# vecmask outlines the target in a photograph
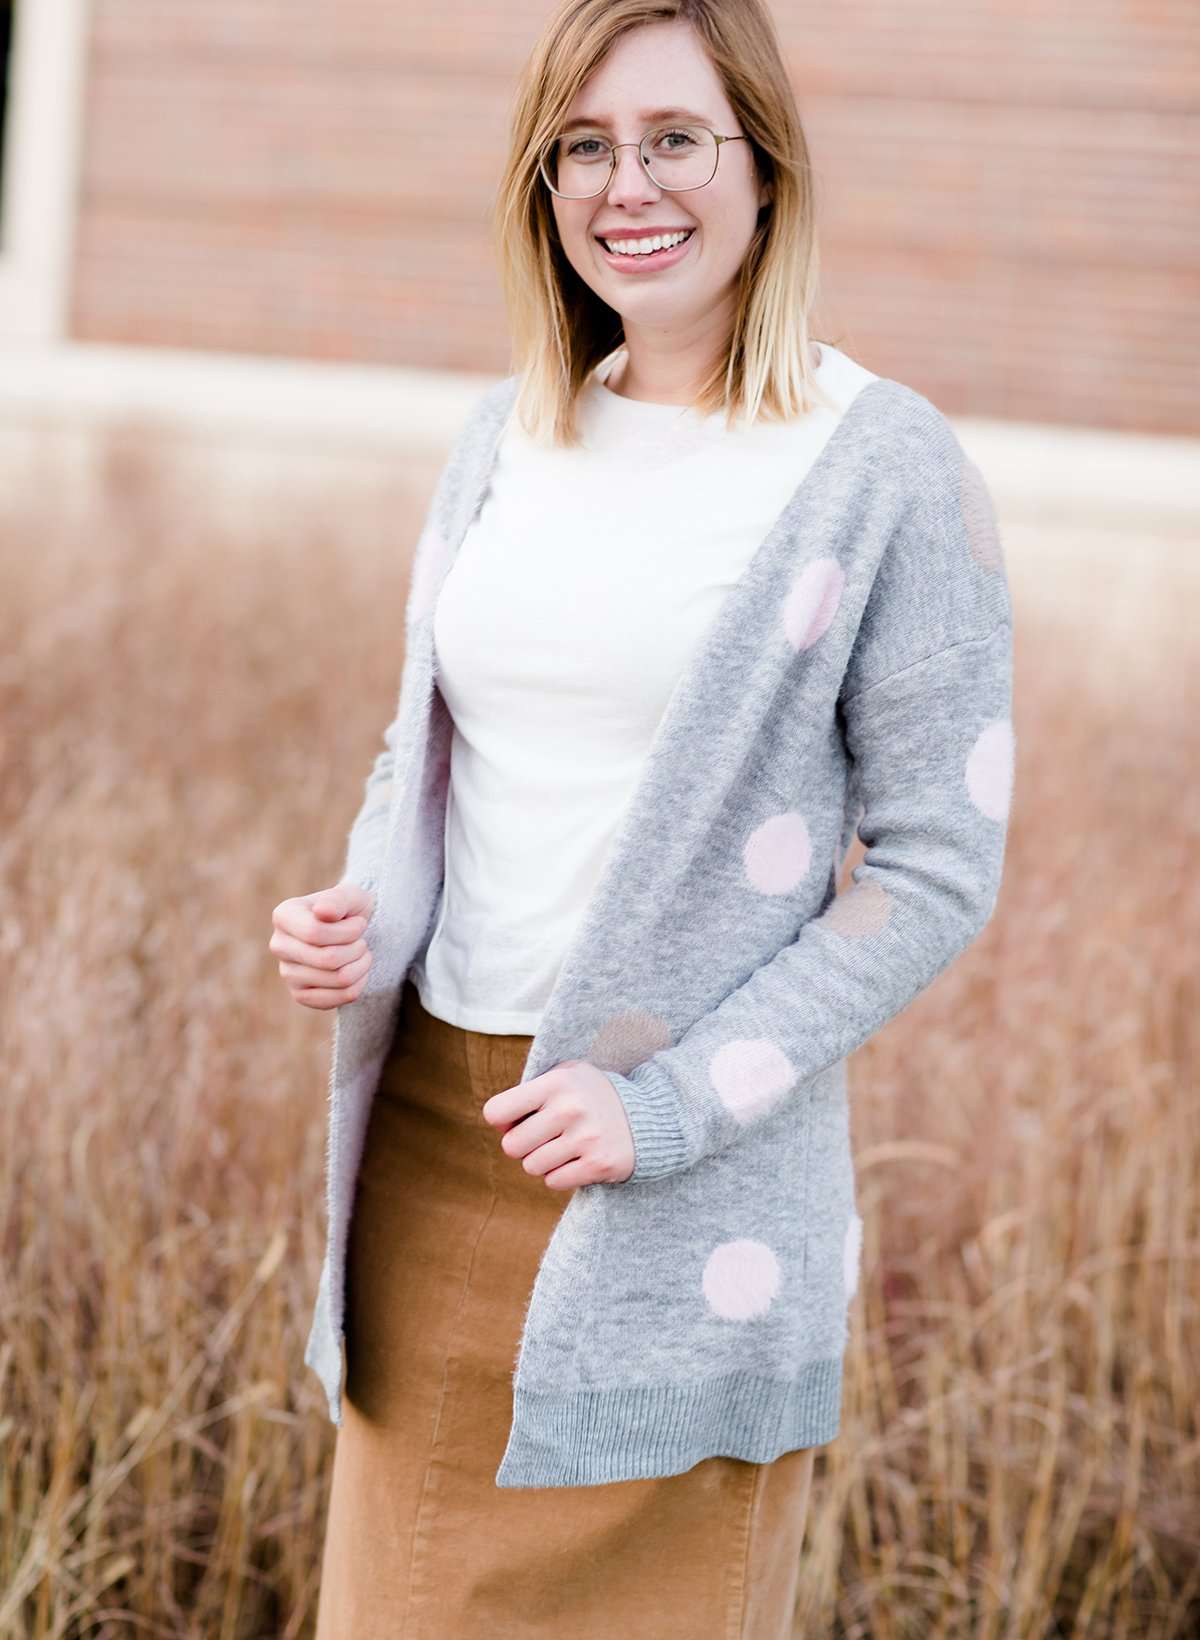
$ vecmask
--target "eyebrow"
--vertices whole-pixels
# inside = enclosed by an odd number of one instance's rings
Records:
[[[666,120],[679,119],[710,126],[713,124],[709,115],[678,107],[669,107],[640,111],[635,117],[641,122],[657,122]],[[614,123],[603,118],[584,114],[565,123],[564,128],[570,130],[585,126],[612,129]]]

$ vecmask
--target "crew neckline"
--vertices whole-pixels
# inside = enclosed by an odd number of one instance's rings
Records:
[[[622,345],[593,369],[591,379],[594,400],[600,405],[621,407],[629,416],[645,413],[647,419],[668,419],[683,417],[699,422],[710,421],[717,417],[723,417],[724,411],[720,409],[705,413],[698,412],[693,406],[632,399],[616,392],[607,386],[607,378],[627,350]],[[825,345],[817,343],[818,361],[814,372],[818,377],[829,360],[829,351]]]

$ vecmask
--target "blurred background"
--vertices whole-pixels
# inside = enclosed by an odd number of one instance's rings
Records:
[[[512,368],[489,231],[515,78],[550,7],[532,0],[422,7],[366,0],[0,0],[0,962],[5,1091],[0,1107],[0,1636],[306,1636],[312,1627],[333,1430],[302,1356],[321,1250],[324,1101],[331,1019],[290,1002],[267,947],[275,904],[330,883],[399,682],[408,561],[445,448],[480,390]],[[1197,617],[1200,590],[1200,14],[1193,0],[772,3],[816,165],[823,293],[813,330],[877,373],[908,382],[948,414],[996,500],[1015,601],[1017,776],[1006,885],[981,939],[851,1062],[856,1155],[866,1236],[839,1439],[818,1455],[797,1636],[1190,1636],[1200,1632],[1200,1056]]]

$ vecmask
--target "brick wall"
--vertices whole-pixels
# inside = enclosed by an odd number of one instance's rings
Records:
[[[850,0],[820,7],[774,0],[818,171],[824,294],[818,327],[874,370],[912,383],[947,411],[1200,434],[1200,214],[1198,200],[1200,13],[1193,2],[962,0]],[[508,347],[486,225],[514,79],[548,7],[544,0],[444,0],[434,8],[374,0],[94,0],[71,330],[74,337],[486,371],[508,369]]]

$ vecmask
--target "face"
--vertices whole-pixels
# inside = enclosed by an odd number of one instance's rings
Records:
[[[730,320],[737,277],[757,225],[757,212],[770,193],[758,180],[750,142],[741,140],[720,145],[716,174],[707,185],[684,191],[661,190],[649,177],[636,147],[619,147],[607,189],[591,198],[569,200],[550,195],[564,253],[581,279],[622,316],[629,341],[639,333],[713,334]],[[637,143],[649,128],[662,123],[653,113],[668,104],[704,116],[699,122],[720,135],[736,135],[742,129],[700,40],[688,23],[674,21],[641,26],[622,37],[575,97],[563,122],[564,127],[580,120],[615,143]],[[693,230],[688,241],[661,260],[611,256],[597,237],[631,239],[657,231]]]

